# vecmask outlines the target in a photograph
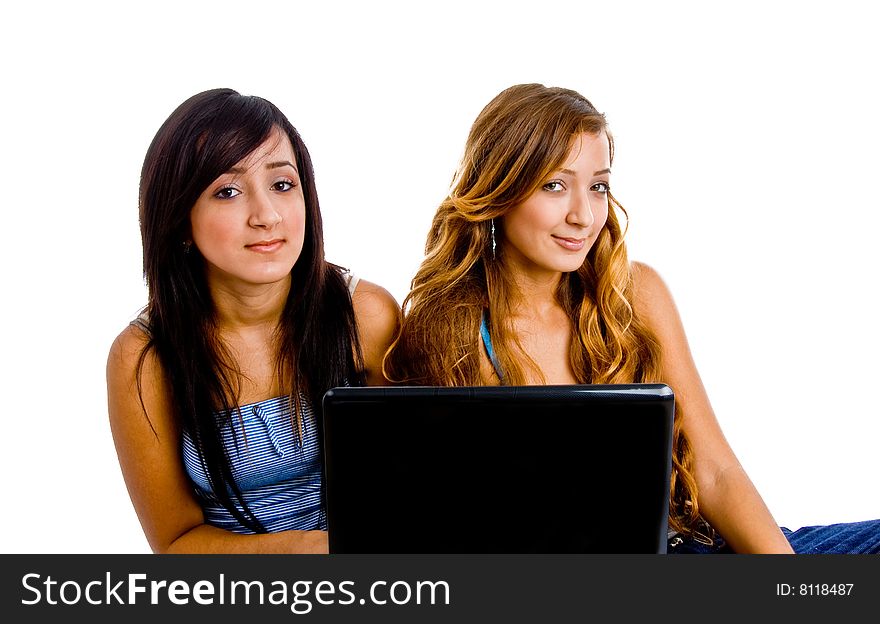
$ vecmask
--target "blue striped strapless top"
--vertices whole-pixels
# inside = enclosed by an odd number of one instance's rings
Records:
[[[322,502],[321,454],[317,434],[317,422],[309,402],[301,394],[303,440],[300,445],[296,422],[289,407],[290,397],[282,396],[239,407],[241,416],[234,412],[229,423],[222,432],[233,474],[248,506],[268,531],[326,529],[326,517]],[[241,524],[219,503],[213,493],[201,461],[190,436],[184,433],[182,442],[183,462],[203,509],[206,523],[219,528],[239,533],[253,533]]]

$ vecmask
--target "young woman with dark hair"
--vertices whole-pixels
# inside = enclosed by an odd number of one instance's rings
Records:
[[[380,362],[399,325],[399,307],[383,288],[359,279],[324,259],[322,223],[309,153],[289,120],[269,101],[220,88],[195,95],[180,105],[160,128],[146,154],[141,176],[139,207],[148,302],[142,314],[118,336],[110,351],[107,370],[110,423],[125,481],[149,543],[155,552],[326,552],[327,546],[322,490],[321,397],[331,386],[384,383]]]
[[[431,385],[667,383],[675,392],[676,406],[670,509],[670,552],[715,552],[722,550],[774,553],[807,552],[880,552],[880,521],[797,530],[781,530],[725,439],[698,374],[672,296],[657,272],[645,265],[628,261],[620,215],[627,216],[611,192],[612,138],[603,115],[583,96],[571,90],[527,83],[505,89],[484,108],[472,126],[450,194],[437,209],[426,245],[426,256],[405,299],[402,329],[384,363],[387,377],[400,383]],[[615,513],[597,501],[597,513]],[[584,483],[584,496],[590,496],[589,483]]]

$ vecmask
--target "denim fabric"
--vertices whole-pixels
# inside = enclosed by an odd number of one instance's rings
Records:
[[[780,527],[796,554],[880,554],[880,519],[851,523],[842,523],[829,525],[804,527],[793,531],[785,527]],[[704,544],[690,537],[675,535],[668,540],[667,554],[725,554],[733,552],[720,536],[716,536],[714,545]]]
[[[835,524],[824,526],[815,526],[803,527],[793,532],[782,526],[783,532],[797,554],[880,554],[880,519],[860,522]]]

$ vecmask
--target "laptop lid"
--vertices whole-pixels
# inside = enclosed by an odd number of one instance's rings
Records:
[[[674,400],[672,390],[664,384],[473,387],[399,387],[333,388],[323,398],[327,519],[330,553],[657,553],[666,552]]]

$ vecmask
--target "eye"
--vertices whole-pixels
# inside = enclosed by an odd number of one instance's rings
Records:
[[[296,184],[289,180],[281,180],[274,183],[271,188],[276,191],[282,192],[286,192],[294,188],[295,188]]]
[[[214,196],[219,199],[230,199],[242,193],[237,189],[233,187],[224,187],[215,193]]]
[[[598,182],[591,187],[592,191],[604,194],[608,193],[610,189],[610,185],[606,182]]]
[[[543,189],[550,192],[560,192],[564,190],[564,185],[559,181],[552,181],[543,185]]]

